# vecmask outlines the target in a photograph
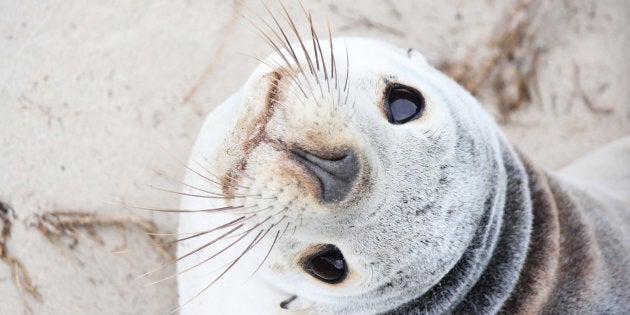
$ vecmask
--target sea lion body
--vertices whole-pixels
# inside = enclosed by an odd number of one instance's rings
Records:
[[[594,171],[604,159],[599,154],[553,175],[539,170],[514,150],[493,121],[469,93],[427,63],[418,52],[403,50],[379,41],[355,38],[307,41],[282,48],[263,62],[243,87],[209,115],[200,132],[189,162],[181,209],[197,211],[180,215],[180,233],[194,233],[178,244],[178,286],[182,314],[227,313],[285,314],[448,313],[622,313],[630,311],[630,259],[629,140],[610,150],[614,161],[602,166],[612,168],[604,174]],[[327,282],[315,277],[308,263],[329,244],[342,252],[345,274]],[[402,88],[422,96],[422,110],[407,121],[396,121],[393,115],[391,91]]]

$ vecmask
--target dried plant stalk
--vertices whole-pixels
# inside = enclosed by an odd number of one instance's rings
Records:
[[[11,227],[12,225],[11,218],[16,219],[15,215],[11,207],[1,202],[0,203],[0,220],[1,224],[0,235],[0,260],[7,264],[11,271],[12,276],[16,285],[27,314],[33,314],[28,304],[26,293],[30,294],[35,299],[40,302],[43,300],[42,296],[32,282],[31,278],[24,264],[17,258],[12,256],[9,252],[7,247],[7,243],[11,235]]]
[[[490,83],[499,102],[499,112],[503,123],[507,121],[511,112],[519,108],[524,104],[532,101],[532,94],[540,95],[536,78],[536,71],[541,48],[535,46],[535,32],[532,28],[531,23],[535,15],[538,5],[538,1],[526,0],[517,2],[505,19],[495,28],[495,32],[486,44],[487,52],[483,55],[477,55],[477,50],[459,61],[447,60],[438,65],[441,70],[454,79],[474,95],[478,94],[480,90],[486,83]]]
[[[74,211],[52,211],[38,215],[35,225],[46,238],[53,243],[65,239],[70,239],[69,247],[72,248],[78,244],[79,236],[84,232],[96,242],[103,244],[103,240],[96,232],[96,227],[117,227],[123,229],[128,226],[134,226],[142,230],[158,252],[165,258],[169,260],[173,260],[174,256],[171,252],[171,247],[167,241],[156,234],[157,228],[154,222],[148,219],[135,216],[103,216],[88,212]]]

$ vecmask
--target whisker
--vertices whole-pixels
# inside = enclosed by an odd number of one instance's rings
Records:
[[[313,36],[315,31],[313,27],[312,18],[310,12],[309,14],[303,5],[303,3],[299,0],[298,0],[298,4],[299,4],[303,12],[309,23],[312,37],[311,40],[313,44],[313,50],[315,54],[315,60],[317,68],[318,72],[319,70],[319,64],[318,53],[316,47],[316,45],[315,36]],[[323,58],[322,60],[322,65],[323,63]]]
[[[125,204],[124,206],[140,210],[153,211],[157,212],[180,213],[206,213],[219,212],[244,208],[244,206],[229,206],[216,208],[200,209],[193,210],[191,209],[178,209],[156,208],[152,208]]]
[[[298,76],[295,76],[272,59],[267,60],[263,60],[259,58],[253,57],[260,62],[268,66],[271,70],[275,71],[279,71],[283,77],[288,77],[291,79],[290,83],[291,87],[297,88],[301,91],[305,98],[308,98],[305,91],[304,91],[298,78]],[[297,99],[299,99],[304,105],[304,101],[299,97],[296,92],[289,89],[293,92]],[[280,86],[276,83],[272,83],[275,87],[280,88]],[[276,63],[274,64],[271,63]]]
[[[238,223],[244,222],[256,216],[255,214],[248,217],[244,216],[239,217],[239,218],[217,227],[207,230],[198,232],[178,233],[144,233],[145,235],[152,236],[188,236],[183,238],[174,240],[165,240],[161,243],[166,245],[173,244],[200,236],[232,226]],[[143,250],[154,249],[160,245],[151,245],[137,248],[112,251],[112,253],[117,254],[127,254],[133,251],[139,251]]]
[[[191,188],[205,192],[214,196],[186,193],[157,187],[152,185],[148,185],[148,187],[165,192],[185,196],[196,197],[200,198],[213,199],[225,199],[230,200],[238,198],[246,198],[251,197],[260,200],[267,200],[276,199],[276,197],[263,197],[259,194],[254,195],[250,194],[241,194],[229,196],[222,194],[215,193],[207,191],[192,187]],[[181,183],[184,184],[186,183]]]
[[[207,190],[204,190],[190,185],[183,181],[184,180],[177,179],[173,177],[166,174],[160,173],[160,174],[168,180],[180,185],[183,185],[191,188],[195,190],[202,191],[209,194],[214,195],[220,196],[224,196],[225,195],[219,192],[215,192]],[[151,185],[147,185],[148,187],[152,187]]]
[[[299,70],[298,74],[303,76],[307,86],[307,89],[313,97],[317,105],[321,106],[317,100],[310,82],[305,73],[300,63],[288,37],[285,32],[281,25],[265,2],[261,1],[270,16],[275,23],[282,35],[284,41],[281,40],[282,44],[289,53],[300,71]],[[321,90],[321,85],[319,84],[319,80],[315,73],[314,69],[312,67],[312,62],[308,64],[310,72],[314,75],[320,88],[320,92],[323,94]],[[308,54],[306,54],[307,61],[311,60]],[[300,39],[299,39],[302,46],[304,46]]]
[[[295,63],[298,67],[301,73],[304,71],[299,62],[296,54],[291,45],[291,43],[287,36],[282,27],[274,15],[271,10],[264,1],[261,1],[261,2],[276,25],[281,34],[284,39],[283,47],[285,45],[285,49],[289,52]]]
[[[256,28],[256,32],[268,45],[272,47],[283,60],[289,69],[291,69],[292,65],[281,50],[265,32],[261,28],[248,18],[244,17],[252,26]],[[290,77],[296,84],[296,85],[301,91],[305,98],[309,98],[302,87],[302,84],[298,77],[291,74],[285,70],[283,72],[284,76]],[[281,42],[281,40],[275,31],[267,22],[263,20],[260,16],[256,15],[271,31],[278,38]],[[279,65],[275,68],[265,61],[260,58],[254,57],[254,58],[263,63],[268,65],[272,70],[276,70],[284,68]]]
[[[209,170],[198,161],[194,158],[191,158],[191,160],[207,173],[218,180],[219,176],[216,175]],[[239,185],[235,185],[235,187],[246,189],[251,189],[251,187],[243,186]],[[212,165],[212,164],[208,159],[207,157],[203,156],[204,161],[209,164],[207,165]],[[235,178],[231,176],[226,174],[225,177],[231,180],[235,179]],[[223,185],[219,183],[215,183],[220,187],[224,186]]]
[[[315,36],[313,36],[314,30],[312,25],[311,16],[307,14],[307,18],[309,21],[310,26],[311,24],[311,41],[313,45],[313,50],[315,54],[315,60],[317,69],[319,72],[320,67],[319,66],[319,59],[317,49],[316,47]]]
[[[284,15],[280,14],[289,25],[292,30],[294,35],[296,35],[298,41],[305,55],[308,64],[312,74],[315,75],[316,73],[315,68],[313,65],[312,60],[310,56],[298,31],[291,16],[288,12],[282,0],[276,1],[280,4],[281,8],[284,12]]]
[[[201,192],[207,193],[212,195],[225,196],[226,199],[233,199],[240,198],[251,197],[259,199],[266,199],[259,195],[251,195],[241,194],[229,196],[229,197],[221,193],[218,193],[214,192],[204,189],[198,187],[182,181],[178,181],[178,183],[182,185]],[[268,199],[274,199],[272,198],[265,198]]]
[[[259,242],[263,240],[265,237],[271,230],[274,226],[274,224],[271,224],[269,228],[265,230],[265,232],[256,240],[255,238],[255,242],[252,243],[252,248],[256,246]]]
[[[245,250],[235,259],[233,261],[225,270],[208,285],[194,296],[181,305],[180,305],[178,309],[186,305],[199,296],[208,289],[228,272],[252,247],[252,244],[258,237],[262,231],[259,232],[259,233]],[[171,312],[172,313],[175,311]]]
[[[175,261],[180,261],[204,249],[222,239],[223,239],[232,233],[244,226],[244,223],[240,224],[229,231],[216,238],[209,242],[189,252],[182,256],[177,258]]]
[[[281,213],[288,211],[288,208],[285,207],[283,208],[279,211],[269,216],[272,217],[273,217]]]
[[[247,17],[243,16],[255,29],[257,32],[268,45],[279,54],[279,55],[285,62],[288,67],[291,67],[291,64],[286,57],[282,52],[282,51],[273,40],[269,36],[264,30],[253,21]],[[254,14],[277,38],[279,40],[282,42],[282,40],[272,27],[262,18],[258,14],[254,13]]]
[[[242,233],[242,236],[234,242],[229,245],[213,255],[194,266],[182,271],[183,272],[187,271],[204,263],[208,261],[217,256],[232,246],[237,242],[247,235],[253,230],[257,228],[263,224],[271,218],[267,217],[266,219],[254,225],[254,226]],[[190,252],[181,257],[178,258],[174,261],[179,261],[207,247],[212,244],[217,242],[219,240],[228,238],[228,235],[241,228],[245,223],[241,223],[240,225],[217,238],[210,242]]]
[[[298,81],[297,77],[280,66],[277,62],[272,59],[267,60],[263,60],[255,56],[251,56],[251,57],[268,66],[272,70],[276,71],[280,71],[284,77],[289,77],[292,79],[290,83],[291,87],[297,87],[303,94],[307,99],[308,97],[302,87],[300,81]],[[293,89],[289,89],[293,94],[302,104],[306,106],[305,101],[301,98],[297,94]],[[281,87],[276,83],[271,82],[271,85],[280,89]],[[271,63],[276,63],[274,64]]]
[[[287,224],[284,229],[280,236],[280,237],[284,236],[284,235],[288,229],[289,225],[290,227],[290,222],[287,222]]]
[[[222,184],[205,176],[201,174],[197,171],[188,166],[188,164],[184,162],[180,159],[171,154],[165,147],[161,146],[162,150],[166,153],[170,155],[170,157],[174,160],[180,165],[184,167],[185,169],[189,170],[195,174],[196,174],[202,178],[207,180],[207,181],[216,185],[219,187],[222,187]],[[167,175],[160,172],[159,173],[168,178],[171,177]],[[202,169],[203,169],[209,173],[211,173],[202,166],[201,165]],[[249,187],[243,187],[241,188],[248,189],[249,189]]]
[[[243,213],[241,212],[229,212],[236,215],[242,215],[258,213],[268,210],[274,207],[272,206],[268,206],[268,207],[261,209],[259,209],[255,211],[251,211]],[[251,206],[247,208],[251,208],[256,206]]]
[[[306,76],[303,68],[298,60],[297,55],[294,50],[289,39],[281,25],[265,2],[261,1],[270,16],[276,25],[282,36],[282,38],[277,34],[273,28],[263,20],[263,21],[268,27],[278,38],[284,47],[286,51],[290,53],[290,55],[294,61],[299,70],[298,75],[302,75],[307,86],[307,89],[313,97],[317,105],[321,106],[319,103],[311,85],[310,80]],[[314,75],[319,86],[319,80],[313,68],[312,67],[312,63],[309,63],[309,67],[310,73]],[[310,58],[307,52],[306,57]],[[283,56],[282,52],[279,53]],[[320,87],[320,93],[321,91],[321,85]],[[281,39],[284,38],[284,41]],[[288,66],[291,68],[291,65]],[[301,80],[298,81],[302,82]]]
[[[185,169],[197,175],[208,182],[217,186],[218,187],[223,187],[223,184],[222,184],[217,181],[202,174],[188,165],[188,164],[184,163],[180,160],[177,159],[178,164],[182,165]],[[181,183],[191,188],[209,193],[213,194],[217,194],[218,193],[211,192],[198,188],[192,186],[186,183],[179,181]],[[215,177],[218,177],[215,175],[194,159],[192,159],[192,161],[198,164],[202,169],[210,174]],[[237,186],[244,189],[249,189],[252,187],[249,187]],[[206,162],[210,164],[208,160],[206,158]]]
[[[331,74],[335,79],[335,88],[337,91],[338,87],[338,78],[337,67],[334,53],[333,42],[332,33],[330,23],[328,19],[327,18],[327,23],[328,37],[330,48],[331,69]]]
[[[165,236],[175,236],[190,235],[195,234],[200,232],[187,232],[185,233],[145,233],[145,235],[156,236],[164,237]]]
[[[271,219],[271,216],[268,216],[266,219],[260,222],[250,229],[246,231],[227,237],[224,239],[229,239],[234,238],[239,236],[250,232],[250,231],[263,224],[270,219]]]
[[[312,59],[306,48],[298,30],[292,18],[288,12],[284,4],[281,0],[278,0],[279,4],[280,4],[283,11],[284,11],[284,15],[280,14],[289,24],[294,34],[298,38],[298,42],[302,49],[310,69],[319,87],[320,93],[323,99],[324,96],[321,84],[318,76],[313,65]]]
[[[204,169],[206,172],[215,177],[217,178],[219,177],[215,175],[207,169],[201,165],[202,169]],[[236,180],[236,178],[230,175],[226,174],[224,177],[230,180]],[[240,185],[235,185],[235,187],[236,187],[244,189],[251,189],[251,187]],[[206,156],[201,155],[205,162],[206,161],[209,165],[213,165],[212,164],[208,159]],[[201,163],[199,162],[198,162],[196,163]]]
[[[306,106],[305,100],[301,99],[303,98],[297,97],[296,92],[290,89],[289,90],[293,92],[293,93],[296,97],[296,99],[298,99],[302,105]],[[276,87],[280,88],[276,83],[272,83],[270,84]],[[280,102],[279,102],[276,104],[284,104]]]
[[[261,262],[249,278],[253,277],[260,269],[263,265],[265,261],[266,261],[277,241],[279,237],[280,231],[281,230],[278,230],[272,243],[272,244]]]
[[[224,199],[231,200],[236,198],[240,198],[253,197],[251,196],[232,196],[234,197],[223,195],[213,194],[214,196],[187,193],[171,190],[158,187],[152,185],[148,185],[150,188],[173,194],[177,194],[177,195],[193,197],[209,199]]]
[[[158,267],[143,274],[139,278],[145,277],[172,265],[185,258],[204,249],[222,239],[226,236],[241,228],[245,224],[243,223],[218,237],[207,243],[197,248],[178,258],[173,261]],[[182,273],[178,272],[174,274],[161,279],[149,284],[154,285],[175,277]]]
[[[195,232],[175,233],[145,233],[145,235],[158,236],[187,236],[214,231],[219,230],[237,223],[246,221],[257,215],[253,215],[249,217],[246,216],[242,216],[237,219],[236,219],[218,227],[213,228],[209,230],[199,231]]]
[[[324,72],[324,78],[327,84],[327,90],[329,94],[330,92],[330,83],[329,76],[321,47],[321,44],[318,36],[313,25],[312,19],[310,13],[307,14],[311,30],[312,35],[319,51],[319,55],[321,59],[323,72]]]
[[[196,233],[190,236],[185,237],[177,240],[170,241],[167,243],[174,243],[184,241],[210,233],[216,231],[232,226],[236,224],[244,222],[256,216],[255,214],[248,217],[246,216],[242,216],[234,220],[217,227],[204,231]]]
[[[339,89],[339,82],[338,69],[334,52],[332,33],[330,23],[328,19],[327,20],[328,39],[329,41],[330,47],[331,69],[332,67],[331,72],[334,77],[335,82],[334,87],[335,92],[336,90],[337,98],[337,106],[340,106],[341,91]]]
[[[319,66],[318,56],[321,59],[322,67],[327,85],[328,93],[330,93],[330,89],[329,74],[328,76],[326,65],[322,51],[319,38],[315,29],[312,19],[312,14],[306,10],[302,2],[298,0],[298,2],[303,12],[307,18],[310,27],[313,45],[313,49],[315,53],[316,64],[317,63]],[[332,68],[330,75],[332,76]],[[319,48],[319,54],[317,53]],[[331,49],[331,55],[333,52]],[[332,67],[332,62],[330,66]],[[318,71],[319,67],[318,65]]]
[[[220,183],[218,182],[220,179],[220,177],[211,172],[211,171],[207,168],[212,166],[211,165],[210,161],[203,156],[205,161],[209,164],[207,165],[209,166],[207,167],[204,165],[199,161],[196,158],[192,157],[189,159],[192,161],[199,167],[208,174],[208,175],[213,177],[212,182],[213,182],[218,185],[220,185]]]
[[[151,285],[159,283],[178,276],[185,272],[189,271],[211,260],[227,250],[239,242],[250,233],[259,226],[263,222],[261,222],[243,233],[243,235],[233,242],[219,251],[215,253],[209,257],[198,263],[194,265],[176,273],[165,278],[159,280],[151,284]],[[216,239],[195,250],[194,252],[198,251],[218,241],[218,239]],[[234,229],[229,232],[232,232],[240,227],[244,224],[241,224]],[[180,260],[187,256],[180,257],[175,261]],[[188,255],[194,254],[191,252],[187,254]],[[221,236],[227,236],[227,233]],[[261,230],[259,234],[262,232]]]
[[[349,74],[349,54],[348,50],[347,43],[344,42],[346,57],[346,76],[343,91],[347,91],[348,86]],[[349,94],[346,94],[346,103],[347,101],[347,95]]]
[[[219,187],[223,187],[223,184],[220,183],[208,177],[193,169],[187,165],[184,165],[185,168],[190,171],[204,179],[211,183],[212,183],[218,186]]]

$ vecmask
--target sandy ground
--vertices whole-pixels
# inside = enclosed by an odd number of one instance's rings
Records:
[[[183,170],[178,162],[185,159],[205,115],[240,86],[257,62],[250,56],[263,56],[270,51],[241,18],[233,22],[234,2],[228,1],[16,1],[0,0],[0,200],[13,208],[11,236],[6,241],[5,254],[22,261],[41,297],[40,301],[23,289],[26,305],[5,258],[0,263],[0,314],[166,314],[177,306],[174,280],[154,285],[149,283],[175,271],[171,266],[146,280],[139,275],[168,262],[152,248],[139,228],[97,227],[94,232],[104,240],[102,245],[84,229],[73,247],[70,239],[49,242],[36,226],[38,214],[56,210],[88,211],[103,216],[140,216],[153,219],[162,232],[176,231],[177,216],[130,209],[122,203],[168,208],[177,206],[177,196],[147,187],[151,185],[176,189]],[[630,1],[544,1],[533,19],[536,26],[534,43],[541,51],[537,75],[540,94],[511,113],[509,122],[503,126],[511,140],[537,163],[548,168],[558,168],[574,158],[613,139],[630,134],[630,54],[630,32],[626,29],[630,18]],[[377,1],[360,2],[304,1],[323,29],[328,18],[336,35],[375,37],[424,52],[433,63],[464,58],[468,54],[483,54],[488,48],[484,45],[513,6],[514,1]],[[497,101],[490,84],[481,89],[480,98],[490,112],[497,113]],[[286,0],[299,25],[306,25],[297,5]],[[255,0],[246,5],[254,12],[263,12]],[[129,253],[112,253],[126,247]]]

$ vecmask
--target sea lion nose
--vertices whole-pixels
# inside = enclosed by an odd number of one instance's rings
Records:
[[[339,202],[345,199],[351,190],[360,170],[360,164],[356,154],[353,150],[346,148],[334,151],[337,153],[331,154],[316,154],[300,149],[291,149],[294,158],[300,162],[316,175],[320,182],[322,192],[321,197],[324,202],[329,203]]]

